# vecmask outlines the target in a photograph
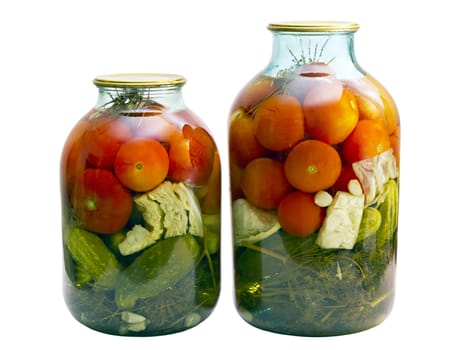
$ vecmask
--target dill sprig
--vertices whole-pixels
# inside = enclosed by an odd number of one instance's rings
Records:
[[[108,95],[111,100],[104,104],[103,107],[114,111],[127,110],[134,110],[140,108],[144,104],[142,103],[147,103],[150,99],[149,91],[146,92],[142,89],[129,88],[121,91],[117,91],[117,93],[109,92]]]
[[[317,336],[332,332],[348,332],[348,327],[367,328],[389,309],[393,298],[393,287],[391,282],[394,276],[395,254],[395,242],[388,241],[384,247],[377,248],[374,234],[355,246],[353,250],[337,249],[321,249],[315,242],[315,235],[305,238],[294,238],[281,231],[254,245],[239,248],[236,253],[236,289],[237,301],[243,310],[248,310],[255,318],[254,322],[258,327],[294,334],[310,334],[315,328]]]
[[[203,320],[213,311],[219,292],[219,286],[217,282],[219,278],[220,269],[218,265],[218,259],[211,259],[207,260],[204,254],[193,270],[184,278],[171,288],[154,297],[139,299],[130,311],[145,317],[147,322],[145,330],[134,334],[139,336],[158,335],[176,332],[190,326],[187,322],[187,315],[198,315],[195,319]],[[128,330],[124,328],[125,324],[122,320],[122,310],[115,304],[114,290],[107,290],[91,283],[78,287],[72,280],[65,284],[65,293],[71,313],[81,322],[91,328],[110,334],[128,334]],[[192,285],[195,280],[195,287]]]
[[[302,38],[300,38],[300,50],[298,54],[294,53],[292,49],[288,48],[288,52],[292,57],[292,64],[290,67],[282,69],[278,71],[277,76],[282,78],[286,78],[293,72],[300,67],[304,65],[318,62],[322,62],[324,51],[331,37],[328,37],[320,47],[318,43],[315,43],[313,46],[309,40],[307,47],[304,44]],[[334,57],[323,63],[328,64],[334,61],[335,57]]]

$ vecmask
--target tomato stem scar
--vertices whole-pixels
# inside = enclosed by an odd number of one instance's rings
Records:
[[[309,165],[307,169],[310,174],[315,174],[318,170],[317,166],[315,165]]]
[[[89,211],[93,211],[97,210],[97,208],[95,200],[91,198],[87,198],[85,201],[85,208]]]

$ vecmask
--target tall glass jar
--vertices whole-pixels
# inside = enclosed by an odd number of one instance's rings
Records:
[[[219,266],[220,216],[220,162],[217,147],[208,129],[201,119],[185,106],[181,91],[186,79],[180,76],[163,74],[121,74],[96,77],[94,83],[98,89],[98,102],[72,129],[63,148],[60,171],[61,179],[64,268],[63,284],[65,301],[71,313],[78,321],[91,328],[105,333],[133,336],[149,336],[173,333],[193,327],[206,318],[212,311],[218,299],[220,276]]]
[[[229,123],[229,151],[234,247],[236,303],[240,315],[249,323],[259,328],[279,333],[307,336],[326,336],[346,334],[361,331],[377,325],[387,317],[393,305],[396,266],[399,172],[399,115],[392,98],[382,85],[359,66],[354,55],[354,34],[359,28],[357,24],[336,22],[289,22],[269,24],[273,37],[272,57],[268,65],[241,90],[232,105]]]

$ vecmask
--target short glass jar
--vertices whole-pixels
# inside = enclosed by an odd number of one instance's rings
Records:
[[[173,333],[193,327],[206,318],[212,311],[217,301],[220,284],[220,161],[215,141],[203,121],[183,104],[182,90],[185,80],[182,76],[166,74],[117,74],[97,77],[94,82],[98,89],[98,102],[72,129],[63,148],[60,167],[64,264],[63,284],[65,301],[72,315],[81,323],[93,329],[110,334],[134,336],[149,336]]]
[[[259,328],[280,333],[307,336],[327,336],[353,333],[375,326],[386,318],[394,304],[399,186],[399,151],[400,123],[396,105],[384,87],[358,65],[354,52],[354,33],[360,28],[354,22],[274,22],[267,27],[273,33],[273,48],[270,63],[240,91],[232,106],[229,122],[229,151],[234,247],[236,303],[240,315],[249,323]]]

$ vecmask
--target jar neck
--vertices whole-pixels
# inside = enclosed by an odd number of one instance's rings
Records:
[[[273,47],[271,59],[265,71],[267,75],[277,76],[294,70],[299,67],[309,63],[320,62],[328,64],[329,66],[339,78],[348,78],[362,75],[363,71],[357,62],[354,53],[354,32],[303,32],[273,31]]]
[[[182,85],[172,85],[174,86],[142,87],[122,87],[114,86],[110,87],[98,86],[98,98],[95,108],[109,108],[116,107],[127,110],[136,110],[149,103],[155,103],[163,106],[171,110],[177,110],[184,109],[185,105],[181,89]]]

